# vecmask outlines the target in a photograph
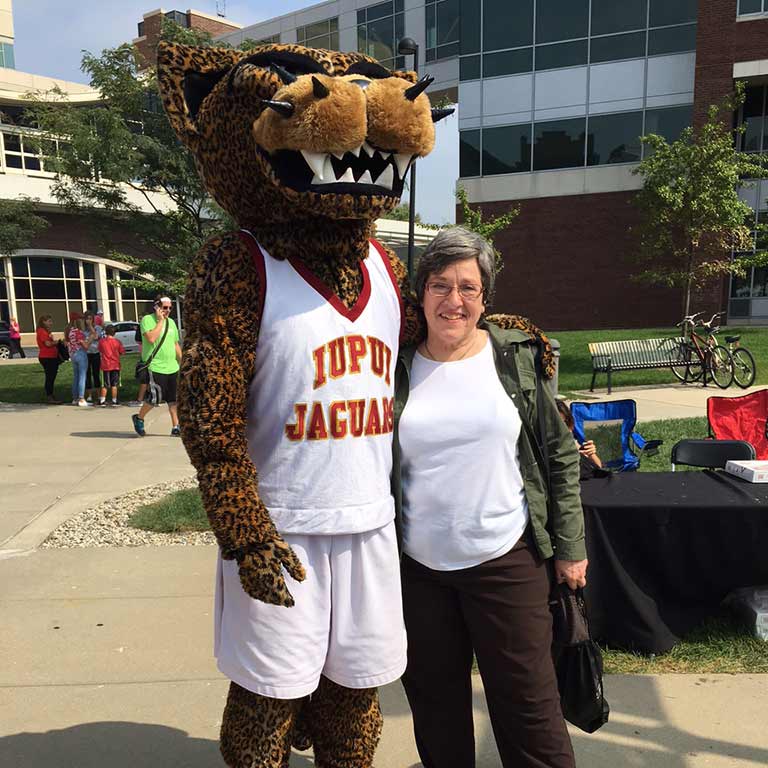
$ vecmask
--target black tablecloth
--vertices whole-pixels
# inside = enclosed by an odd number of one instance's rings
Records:
[[[768,584],[768,484],[751,484],[721,472],[704,471],[668,473],[622,473],[581,483],[589,562],[587,597],[592,635],[613,646],[648,653],[665,653],[679,641],[679,637],[716,611],[723,598],[735,587]]]

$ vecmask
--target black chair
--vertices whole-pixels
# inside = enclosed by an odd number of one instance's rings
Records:
[[[725,440],[687,439],[680,441],[673,446],[671,454],[672,472],[677,464],[706,468],[724,468],[728,460],[755,460],[755,449],[749,442],[741,440]]]

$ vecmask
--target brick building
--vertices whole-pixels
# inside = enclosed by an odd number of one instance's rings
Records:
[[[643,156],[639,136],[653,132],[672,139],[731,91],[735,78],[748,80],[748,101],[738,117],[748,125],[744,151],[767,151],[762,139],[768,77],[768,0],[514,0],[330,0],[221,36],[235,45],[244,37],[367,52],[391,67],[411,66],[411,58],[397,54],[398,41],[407,35],[419,44],[419,69],[436,77],[430,93],[457,94],[459,106],[460,180],[472,202],[493,214],[519,204],[522,214],[496,241],[510,267],[500,275],[496,306],[528,314],[546,327],[555,329],[670,325],[680,319],[681,293],[631,282],[632,225],[637,216],[632,201],[641,181],[632,171]],[[731,321],[747,324],[768,322],[768,269],[755,269],[745,280],[725,279],[695,298],[695,309],[728,311]],[[761,220],[768,205],[760,184],[743,192]]]
[[[214,36],[220,36],[240,29],[242,25],[217,16],[213,16],[196,10],[178,11],[179,10],[166,11],[161,8],[143,14],[143,20],[138,22],[137,29],[138,35],[132,42],[146,63],[154,63],[157,45],[160,39],[162,22],[164,18],[172,21],[182,27],[208,32]]]

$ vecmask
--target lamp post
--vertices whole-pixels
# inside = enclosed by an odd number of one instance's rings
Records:
[[[416,183],[416,169],[415,162],[411,165],[410,176],[409,225],[408,248],[407,265],[409,280],[412,279],[413,268],[415,225]],[[411,37],[406,37],[401,39],[398,45],[398,53],[403,56],[408,55],[413,55],[413,71],[418,75],[418,56],[419,46]]]

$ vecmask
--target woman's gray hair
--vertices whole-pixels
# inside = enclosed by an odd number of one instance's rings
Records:
[[[476,259],[479,267],[484,295],[486,298],[492,295],[496,276],[494,248],[483,236],[459,226],[443,228],[426,248],[420,257],[415,279],[415,288],[419,302],[423,301],[427,281],[430,276],[440,273],[453,263],[470,259]]]

